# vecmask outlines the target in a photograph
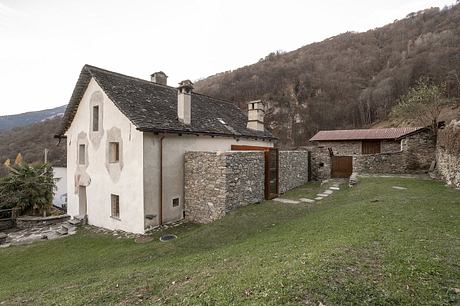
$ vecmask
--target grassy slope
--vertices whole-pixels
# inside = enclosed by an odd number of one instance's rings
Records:
[[[395,178],[366,178],[356,188],[343,190],[317,204],[308,206],[302,204],[290,205],[268,202],[236,210],[222,220],[203,226],[187,225],[172,231],[180,237],[173,242],[163,243],[157,241],[140,245],[128,239],[116,239],[111,236],[86,232],[58,241],[50,241],[28,246],[0,249],[0,300],[8,303],[67,304],[151,303],[224,304],[259,303],[282,304],[302,303],[349,304],[446,304],[458,302],[458,298],[451,288],[460,288],[460,272],[458,255],[460,251],[460,193],[437,182]],[[392,190],[393,185],[407,186],[408,190]]]

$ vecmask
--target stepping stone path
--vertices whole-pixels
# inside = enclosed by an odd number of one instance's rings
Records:
[[[279,198],[276,198],[272,200],[275,201],[288,204],[299,204],[300,202],[301,201],[297,201],[288,199]]]
[[[335,182],[332,186],[325,190],[321,193],[318,193],[314,199],[302,198],[297,199],[299,200],[294,200],[282,198],[276,198],[272,200],[275,201],[282,203],[291,204],[297,204],[302,202],[305,203],[314,203],[315,201],[319,201],[332,194],[336,191],[340,190],[339,184]],[[311,189],[309,188],[303,188],[302,191],[311,191]],[[326,183],[325,181],[321,184]]]
[[[407,188],[406,187],[396,186],[392,186],[393,189],[402,190],[407,190]]]

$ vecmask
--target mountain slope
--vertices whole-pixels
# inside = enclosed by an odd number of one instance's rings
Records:
[[[66,104],[55,108],[19,114],[11,115],[0,116],[0,132],[12,129],[12,128],[24,126],[39,122],[56,117],[62,116],[66,108]]]
[[[255,64],[232,71],[217,74],[196,83],[196,91],[233,101],[244,109],[246,101],[263,98],[268,102],[267,125],[281,141],[281,146],[296,146],[306,144],[310,136],[320,129],[352,128],[368,126],[377,121],[384,120],[399,97],[422,76],[428,76],[435,82],[447,81],[448,85],[448,95],[455,97],[460,97],[460,4],[447,9],[434,8],[410,14],[406,18],[380,28],[361,33],[353,33],[349,32],[309,45],[288,53],[272,53]]]
[[[56,166],[65,166],[66,162],[66,143],[64,139],[57,147],[58,140],[53,137],[61,122],[61,118],[54,118],[45,121],[22,127],[18,127],[8,131],[0,132],[0,162],[4,163],[6,159],[14,160],[17,154],[21,153],[25,161],[32,162],[43,161],[45,148],[49,149],[48,160]]]

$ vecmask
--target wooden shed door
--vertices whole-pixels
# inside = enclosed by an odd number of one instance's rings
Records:
[[[334,178],[344,178],[349,177],[352,173],[352,157],[350,156],[332,156],[332,162],[331,177]]]

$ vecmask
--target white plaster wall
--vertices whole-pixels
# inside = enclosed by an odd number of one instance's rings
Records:
[[[55,192],[53,200],[53,205],[60,207],[62,207],[64,203],[65,204],[66,204],[67,184],[67,172],[65,167],[53,167],[53,175],[55,179],[57,179],[56,185],[57,189]]]
[[[230,137],[217,137],[185,135],[181,136],[169,134],[164,136],[163,143],[163,222],[165,223],[183,219],[184,203],[184,154],[188,151],[231,151],[231,145],[247,145],[273,147],[273,143],[265,141],[247,140],[242,139],[238,141]],[[154,214],[158,216],[160,199],[159,182],[160,170],[159,166],[160,154],[160,136],[155,136],[150,133],[144,133],[144,188],[146,192],[146,197],[145,208],[146,214]],[[179,197],[180,201],[179,207],[172,207],[172,201],[175,197]],[[158,161],[152,164],[151,159]],[[158,218],[155,220],[157,225],[159,221]]]
[[[67,138],[67,168],[68,214],[75,216],[79,215],[79,209],[78,188],[76,188],[76,174],[83,174],[88,176],[85,180],[87,196],[87,212],[89,224],[115,230],[122,230],[137,233],[144,233],[143,162],[143,133],[137,131],[135,127],[119,110],[103,92],[103,115],[101,116],[103,133],[100,144],[96,145],[89,139],[91,134],[90,127],[90,97],[96,91],[103,91],[92,78],[81,101],[73,121],[66,134]],[[109,171],[110,167],[106,167],[106,159],[107,133],[113,126],[121,130],[122,147],[123,165],[120,173],[110,175]],[[87,136],[88,163],[86,168],[77,165],[77,136],[83,131]],[[116,194],[120,196],[120,220],[111,218],[111,194]]]

